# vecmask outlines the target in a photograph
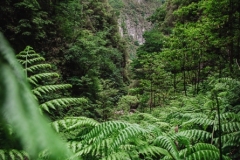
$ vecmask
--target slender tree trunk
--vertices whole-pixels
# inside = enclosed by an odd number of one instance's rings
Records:
[[[174,93],[176,93],[176,73],[174,73],[173,76],[173,81]]]
[[[223,160],[222,149],[222,133],[221,122],[220,111],[220,107],[218,99],[217,94],[215,94],[216,101],[217,103],[217,107],[218,121],[219,135],[219,148],[220,154],[219,152],[220,156],[220,160]]]
[[[229,50],[229,64],[230,74],[234,73],[233,72],[233,68],[232,66],[234,62],[233,57],[234,57],[233,52],[233,5],[232,0],[230,0],[229,3],[229,22],[228,20],[229,26],[229,34],[231,41],[230,39]]]
[[[186,97],[187,95],[186,82],[186,77],[185,64],[185,58],[186,58],[184,53],[183,66],[183,77],[184,83],[183,81],[184,85],[183,83],[184,87],[184,93]]]
[[[198,93],[200,80],[201,74],[201,65],[202,55],[202,51],[200,50],[199,49],[200,55],[198,63],[198,67],[197,80],[196,93],[197,95]]]
[[[150,109],[150,114],[152,110],[152,100],[153,96],[152,85],[152,80],[151,78],[150,87],[150,105],[149,103]]]

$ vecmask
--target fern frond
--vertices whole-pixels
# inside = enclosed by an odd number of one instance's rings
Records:
[[[177,135],[179,135],[183,136],[188,137],[194,140],[199,140],[199,139],[203,140],[207,140],[207,139],[211,138],[212,135],[210,135],[212,134],[206,131],[193,129],[194,130],[188,130],[182,131],[177,133]]]
[[[161,121],[159,119],[150,114],[146,113],[138,113],[138,116],[142,116],[143,118],[144,119],[145,119],[152,122]]]
[[[160,136],[156,138],[154,142],[154,144],[162,148],[167,150],[173,159],[180,159],[179,154],[179,153],[175,144],[169,137],[164,136]]]
[[[214,120],[209,119],[205,118],[195,118],[193,119],[192,119],[188,121],[183,123],[182,125],[193,124],[197,124],[206,126],[213,125],[214,125]]]
[[[50,85],[40,86],[32,90],[32,93],[33,91],[34,95],[37,95],[41,97],[43,95],[41,94],[46,94],[50,92],[57,91],[57,90],[70,88],[73,86],[69,84],[61,84],[59,85]]]
[[[139,126],[140,125],[134,124],[132,124],[130,125],[125,128],[121,130],[119,130],[118,135],[113,141],[112,147],[113,149],[114,150],[122,144],[127,141],[133,137],[145,134],[146,132],[147,134],[147,130],[144,129]]]
[[[104,138],[113,133],[129,126],[130,126],[130,124],[125,122],[117,121],[110,121],[102,123],[101,124],[97,126],[93,129],[87,134],[83,136],[85,143],[91,143],[95,141],[98,141]]]
[[[205,114],[201,113],[185,113],[181,115],[183,116],[181,117],[190,119],[201,118],[207,118],[209,117]]]
[[[29,159],[29,155],[24,151],[16,150],[17,149],[12,149],[10,150],[0,150],[0,154],[1,160],[17,160],[15,159],[19,160],[22,160]]]
[[[167,150],[160,147],[149,145],[142,145],[144,146],[140,146],[138,149],[138,153],[149,156],[159,155],[170,156],[169,152]]]
[[[18,62],[22,64],[23,65],[27,64],[25,63],[29,64],[33,64],[37,62],[45,61],[46,60],[42,57],[35,57],[37,58],[28,59],[27,61],[25,60],[18,59]]]
[[[229,145],[235,143],[237,143],[237,145],[240,144],[240,131],[236,132],[233,132],[225,134],[221,136],[222,143],[225,145],[228,145],[229,142]],[[218,137],[214,139],[215,143],[218,144],[219,142],[219,137]]]
[[[240,133],[239,135],[240,132],[238,132],[238,135],[234,137],[232,136],[227,139],[223,138],[222,136],[222,139],[224,139],[223,142],[223,148],[228,147],[237,147],[235,146],[239,147],[240,145]]]
[[[190,145],[190,141],[191,139],[185,135],[179,134],[172,134],[174,135],[170,135],[169,138],[170,138],[179,144],[181,144],[185,146],[185,147],[189,147]]]
[[[240,120],[239,115],[231,112],[228,112],[220,114],[221,121],[222,120],[230,120],[228,119],[235,120]]]
[[[51,65],[49,64],[36,64],[38,65],[34,65],[24,69],[24,71],[30,72],[34,73],[33,72],[44,69],[49,68],[51,68]]]
[[[21,51],[20,53],[16,55],[17,59],[22,59],[20,58],[24,59],[29,58],[33,58],[40,57],[40,55],[34,52],[33,54],[33,52],[29,53],[31,52],[27,53],[25,51]]]
[[[60,132],[60,128],[64,129],[65,130],[71,130],[83,127],[84,126],[91,126],[93,127],[99,125],[99,122],[98,122],[91,118],[83,117],[67,117],[61,120],[55,121],[52,124],[53,128],[58,132]]]
[[[113,153],[108,156],[101,159],[102,160],[131,160],[131,156],[130,155],[123,151],[121,152],[117,152]]]
[[[219,153],[219,149],[217,148],[213,145],[205,143],[200,143],[196,144],[196,145],[192,147],[190,153],[192,154],[187,155],[186,160],[193,160],[191,159],[198,160],[204,160],[202,159],[208,160],[211,156],[211,160],[219,160],[220,156]],[[224,159],[228,159],[226,156]]]
[[[221,126],[222,127],[222,131],[230,133],[231,132],[233,132],[240,131],[240,122],[228,122],[230,123],[226,123]]]
[[[6,160],[6,159],[5,151],[4,150],[0,150],[0,156],[2,160]]]
[[[68,148],[70,148],[73,152],[74,153],[75,153],[80,150],[83,146],[81,142],[77,141],[71,141],[67,143]]]
[[[58,99],[54,99],[46,102],[40,105],[40,108],[49,112],[49,110],[50,108],[55,109],[57,108],[55,107],[65,107],[67,106],[80,104],[87,103],[87,100],[84,98],[60,98]]]
[[[55,77],[59,77],[59,74],[55,72],[51,72],[49,73],[42,73],[36,74],[32,76],[28,77],[28,81],[33,84],[35,84],[39,81],[38,80],[45,78]]]

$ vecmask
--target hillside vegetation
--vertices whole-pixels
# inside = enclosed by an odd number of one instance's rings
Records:
[[[61,0],[57,1],[29,0],[2,0],[0,4],[1,23],[0,28],[0,58],[0,159],[7,160],[73,160],[157,160],[161,159],[170,160],[200,160],[204,159],[219,160],[238,160],[240,156],[240,64],[240,13],[240,2],[236,0],[168,0],[164,1],[142,0],[131,1],[93,0]],[[129,39],[121,36],[121,28],[125,24],[121,20],[127,21],[127,15],[131,24],[141,24],[148,20],[151,25],[143,34],[144,40],[143,44],[135,42],[136,54],[129,62],[129,44],[135,38],[130,33]]]

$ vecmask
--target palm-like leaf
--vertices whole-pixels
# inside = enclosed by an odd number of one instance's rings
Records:
[[[186,136],[184,137],[189,137],[189,139],[198,140],[207,140],[212,137],[211,133],[207,132],[207,131],[192,129],[193,130],[188,130],[182,131],[177,133],[177,135]]]
[[[213,145],[205,143],[197,143],[197,144],[193,146],[187,154],[185,158],[187,160],[193,160],[191,159],[198,160],[208,160],[211,156],[211,160],[219,160],[220,156],[219,151],[220,150]],[[228,159],[230,158],[224,157],[224,159]]]
[[[50,68],[51,68],[51,65],[49,64],[38,64],[31,66],[23,70],[25,71],[34,73],[34,72],[45,69]]]
[[[17,160],[15,159],[22,160],[29,159],[29,155],[24,151],[14,150],[16,149],[13,149],[9,150],[0,150],[0,156],[1,160]]]
[[[76,129],[74,130],[80,129],[85,126],[91,126],[93,127],[99,125],[99,122],[96,121],[90,118],[82,117],[67,117],[61,120],[55,121],[52,124],[53,128],[58,132],[60,132],[62,130],[72,130]]]
[[[30,83],[37,84],[39,79],[40,80],[41,80],[45,78],[58,77],[59,77],[59,74],[58,74],[54,72],[49,72],[51,73],[41,73],[30,76],[28,79]]]
[[[55,109],[57,108],[55,107],[65,107],[73,105],[82,104],[87,102],[85,98],[61,98],[57,99],[54,99],[46,102],[40,105],[40,108],[49,112],[49,110],[50,108]]]
[[[26,61],[27,60],[18,59],[18,60],[22,65],[29,64],[33,64],[37,62],[41,62],[46,60],[42,57],[37,57],[35,58],[29,59]]]
[[[154,144],[158,146],[167,150],[169,154],[172,158],[177,160],[180,159],[179,154],[179,153],[175,144],[174,141],[170,138],[166,136],[160,136],[156,138],[154,142]],[[167,157],[169,157],[168,155]]]
[[[42,97],[42,94],[49,94],[51,92],[57,91],[57,90],[70,88],[73,86],[69,84],[60,84],[58,85],[50,85],[40,86],[36,88],[35,88],[32,90],[34,94],[35,95],[41,97]]]

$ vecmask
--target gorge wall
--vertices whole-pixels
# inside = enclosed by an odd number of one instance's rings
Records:
[[[151,23],[148,22],[147,19],[161,4],[162,3],[158,0],[122,0],[124,5],[121,10],[120,12],[119,19],[119,29],[122,36],[129,36],[131,40],[132,40],[136,43],[134,44],[139,43],[140,45],[144,43],[143,33],[151,28]]]
[[[128,44],[128,50],[127,48],[130,57],[129,58],[131,59],[135,57],[136,50],[138,46],[144,43],[145,41],[143,37],[144,32],[150,29],[151,27],[151,23],[147,21],[147,18],[152,15],[157,8],[162,4],[162,0],[109,0],[110,5],[112,6],[117,13],[118,17],[119,31],[121,36],[125,39]]]

